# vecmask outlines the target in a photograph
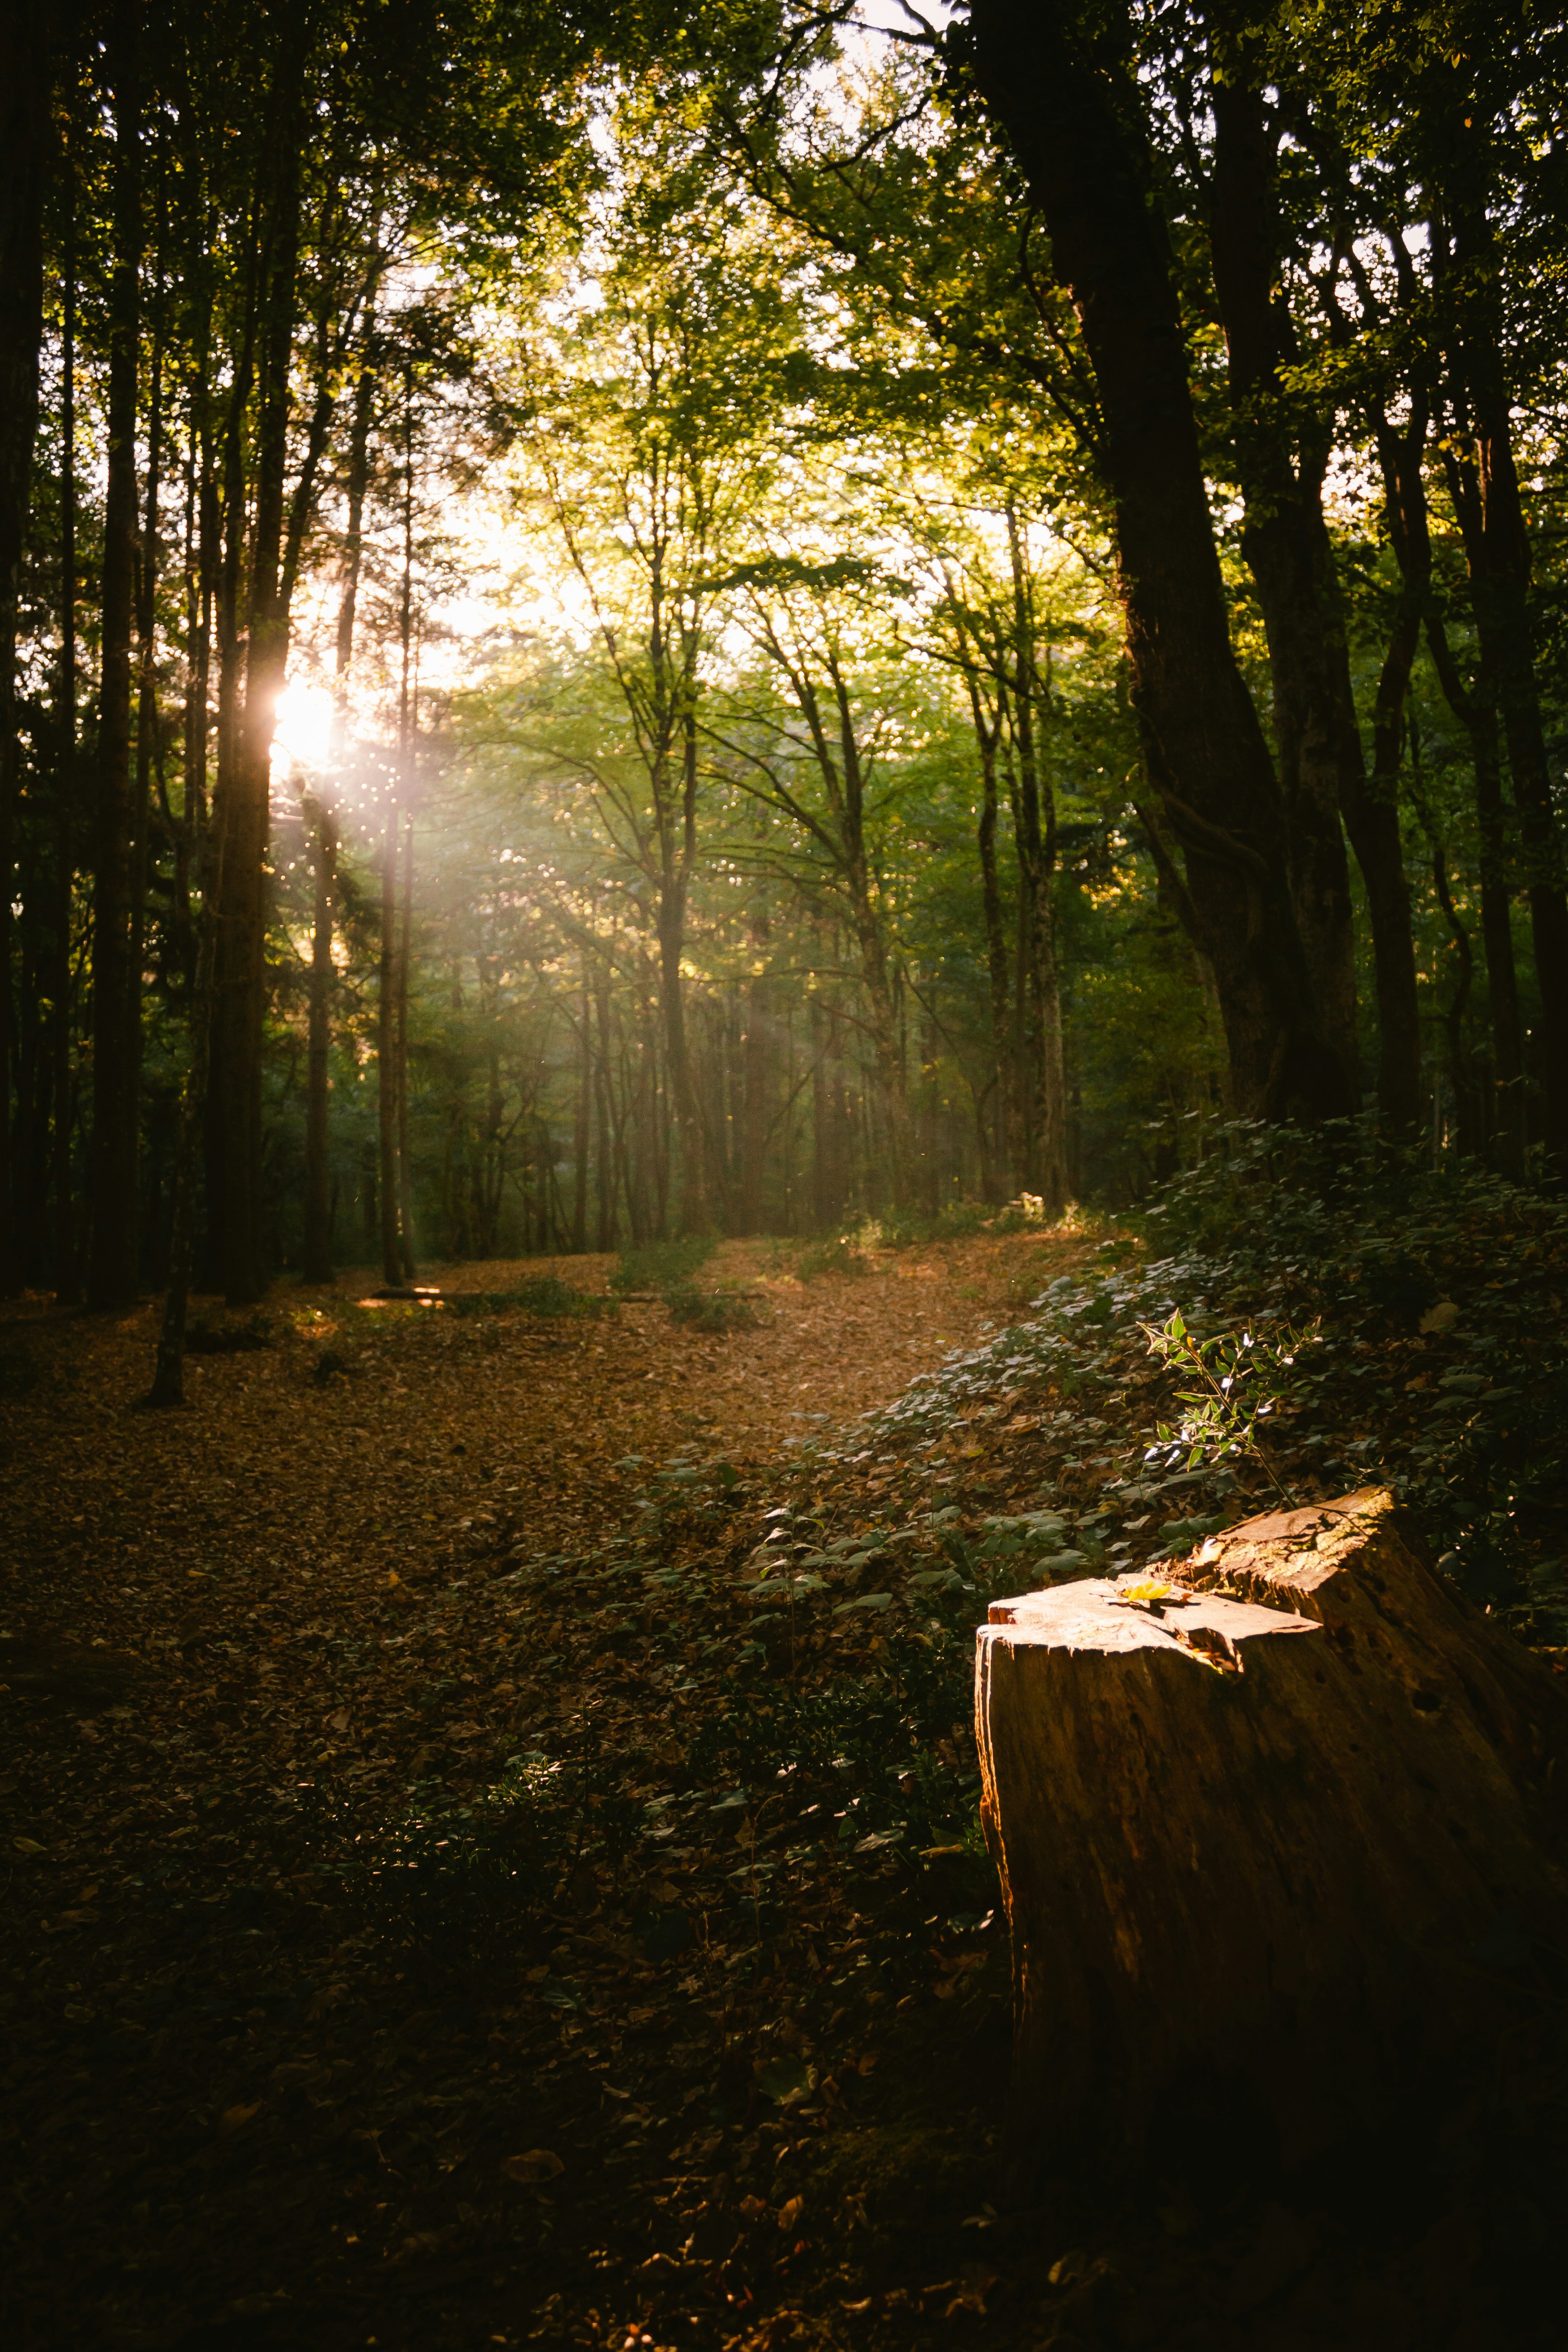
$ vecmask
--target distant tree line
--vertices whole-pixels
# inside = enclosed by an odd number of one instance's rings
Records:
[[[252,1302],[276,1270],[593,1247],[680,1229],[800,1232],[1014,1197],[1133,1196],[1231,1116],[1315,1119],[1373,1107],[1387,1127],[1553,1183],[1568,1152],[1568,912],[1562,845],[1563,22],[1537,9],[1258,12],[977,1],[952,25],[865,34],[845,9],[262,5],[242,41],[203,7],[107,4],[10,16],[0,38],[0,1280],[109,1307],[169,1287],[173,1349],[191,1282]],[[305,692],[319,723],[279,751],[279,713]]]

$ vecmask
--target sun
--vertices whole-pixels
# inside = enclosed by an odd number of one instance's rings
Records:
[[[334,714],[334,699],[326,687],[299,679],[288,685],[279,698],[274,740],[275,756],[285,755],[292,776],[299,778],[319,772],[326,764],[331,751]]]

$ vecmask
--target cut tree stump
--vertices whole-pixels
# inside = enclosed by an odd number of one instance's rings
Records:
[[[1192,1560],[995,1602],[978,1635],[976,1700],[986,1832],[1000,1869],[1013,1940],[1016,2123],[1034,2158],[1074,2167],[1085,2158],[1170,2169],[1184,2154],[1293,2166],[1412,2111],[1430,2074],[1484,2050],[1552,1979],[1568,1946],[1568,1874],[1556,1783],[1568,1774],[1568,1695],[1561,1676],[1467,1605],[1435,1575],[1388,1493],[1370,1492],[1251,1521],[1207,1542]]]

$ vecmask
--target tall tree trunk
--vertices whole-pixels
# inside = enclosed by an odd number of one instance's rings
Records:
[[[1358,1092],[1352,909],[1340,812],[1355,822],[1363,863],[1373,867],[1368,900],[1385,929],[1402,903],[1408,997],[1389,1008],[1387,1044],[1403,1043],[1406,1063],[1385,1054],[1394,1098],[1384,1109],[1397,1126],[1408,1126],[1419,1111],[1414,948],[1395,820],[1390,832],[1368,800],[1338,583],[1321,506],[1321,483],[1331,436],[1312,418],[1302,430],[1300,404],[1286,402],[1282,374],[1298,358],[1294,328],[1280,286],[1284,238],[1276,182],[1278,127],[1270,127],[1250,38],[1220,45],[1211,84],[1215,135],[1208,213],[1214,276],[1226,338],[1234,444],[1246,501],[1242,546],[1258,591],[1267,633],[1292,887],[1301,934],[1313,971],[1325,1034],[1352,1094]],[[1393,887],[1380,864],[1393,851]],[[1392,970],[1393,940],[1385,940],[1383,965]]]
[[[200,834],[202,899],[195,980],[191,994],[189,1061],[182,1101],[174,1165],[169,1279],[148,1404],[174,1407],[184,1402],[183,1376],[187,1311],[195,1260],[195,1211],[216,997],[216,980],[221,900],[222,838],[210,822]]]
[[[146,954],[147,907],[152,859],[151,829],[153,765],[162,772],[156,661],[157,591],[159,569],[160,500],[163,433],[163,239],[160,234],[153,305],[153,323],[150,353],[145,502],[137,583],[138,670],[135,766],[131,829],[132,840],[129,964],[130,971],[122,1055],[122,1081],[127,1097],[125,1118],[132,1153],[132,1193],[140,1191],[140,1105],[143,1037],[142,991]]]
[[[72,932],[76,839],[78,643],[77,630],[76,330],[77,306],[76,179],[74,158],[67,156],[62,303],[60,536],[61,648],[57,731],[58,745],[51,965],[50,969],[55,1292],[58,1306],[76,1305],[79,1296],[73,1194]]]
[[[301,1276],[307,1283],[327,1283],[332,1278],[329,1143],[331,1013],[333,922],[338,844],[335,823],[327,807],[308,800],[306,813],[313,847],[314,906],[309,993],[304,1222]]]
[[[399,825],[399,806],[395,797],[389,803],[384,823],[381,858],[381,921],[377,1003],[377,1075],[380,1233],[383,1276],[389,1287],[401,1285],[403,1275],[396,1156],[397,1128],[396,1048],[397,876]]]
[[[309,1002],[307,1108],[304,1182],[305,1207],[302,1270],[305,1281],[321,1284],[331,1280],[330,1146],[332,939],[337,883],[338,838],[334,817],[323,799],[310,803],[306,818],[312,840],[314,883],[312,947]],[[359,368],[350,433],[343,573],[336,633],[332,751],[342,755],[363,554],[363,520],[369,470],[369,441],[376,374],[367,358]]]
[[[763,1193],[768,1131],[769,1083],[772,1057],[769,1048],[769,984],[765,970],[753,970],[748,982],[742,1055],[742,1118],[739,1221],[741,1233],[752,1236],[763,1229]],[[765,964],[769,929],[766,913],[759,910],[751,919],[750,942],[754,965]]]
[[[1433,887],[1455,950],[1457,975],[1456,987],[1441,1015],[1445,1032],[1449,1082],[1457,1113],[1458,1147],[1461,1152],[1473,1152],[1479,1144],[1473,1086],[1464,1060],[1464,1026],[1473,985],[1474,960],[1469,936],[1454,903],[1448,877],[1446,848],[1431,811],[1422,778],[1419,728],[1412,713],[1411,736],[1412,802],[1429,845]]]
[[[1129,666],[1151,772],[1187,863],[1187,887],[1219,984],[1237,1106],[1253,1115],[1326,1117],[1356,1108],[1321,1007],[1292,895],[1282,800],[1261,727],[1232,647],[1168,248],[1153,199],[1152,162],[1124,15],[1117,9],[1102,34],[1071,0],[973,0],[967,45],[981,94],[1009,138],[1051,241],[1053,266],[1078,312],[1103,414],[1102,464],[1113,503]]]
[[[395,1285],[411,1276],[413,1262],[406,1212],[406,982],[405,968],[407,947],[406,900],[400,919],[398,888],[403,830],[402,797],[412,790],[414,749],[414,415],[411,371],[405,368],[404,381],[403,559],[399,606],[400,667],[397,782],[387,814],[383,850],[381,960],[378,984],[378,1095],[380,1109],[383,1255],[386,1282]]]
[[[837,1181],[834,1079],[829,1059],[835,1045],[834,1030],[820,995],[814,992],[808,1001],[812,1062],[813,1150],[813,1222],[817,1232],[825,1231],[837,1221],[841,1206]]]
[[[16,1229],[11,1116],[11,1065],[15,1027],[11,996],[11,929],[19,773],[16,704],[16,661],[21,562],[27,524],[37,412],[43,299],[42,209],[50,111],[49,18],[43,9],[5,9],[0,33],[0,1296],[15,1295],[23,1282],[21,1236]]]
[[[216,767],[211,817],[223,846],[237,831],[245,634],[241,604],[248,494],[246,421],[253,388],[260,259],[259,221],[252,214],[245,314],[228,397],[214,523],[216,634],[217,646]],[[237,926],[231,941],[227,903],[218,908],[213,1023],[204,1134],[205,1167],[205,1252],[202,1280],[207,1288],[222,1288],[227,1251],[227,1101],[233,1077],[227,1058],[236,1020],[231,1002],[239,974],[242,943]],[[215,870],[227,897],[226,855],[218,857]]]
[[[261,1187],[261,1112],[270,773],[278,701],[286,678],[289,617],[282,579],[291,360],[298,304],[300,153],[296,97],[289,96],[289,119],[282,124],[271,258],[260,324],[255,512],[251,540],[248,646],[235,784],[224,847],[225,936],[224,1281],[230,1305],[253,1303],[265,1288]]]
[[[1016,840],[1020,878],[1020,905],[1027,919],[1020,927],[1020,986],[1026,1006],[1024,1029],[1028,1055],[1030,1178],[1052,1219],[1067,1204],[1066,1092],[1052,889],[1057,860],[1057,828],[1054,793],[1042,761],[1037,719],[1043,721],[1048,709],[1050,653],[1047,644],[1046,677],[1039,674],[1025,550],[1011,505],[1007,516],[1014,594],[1011,699],[1007,705],[1017,756]]]
[[[396,981],[396,1076],[399,1247],[405,1278],[412,1282],[416,1269],[409,1121],[410,1106],[408,1032],[414,838],[413,811],[405,812]]]
[[[1516,1178],[1523,1174],[1525,1130],[1521,1034],[1513,947],[1500,753],[1495,713],[1489,694],[1466,688],[1432,592],[1432,549],[1424,464],[1426,451],[1426,418],[1420,411],[1401,427],[1379,413],[1372,417],[1384,489],[1384,517],[1404,586],[1404,605],[1386,651],[1374,713],[1374,791],[1380,793],[1398,768],[1413,622],[1420,620],[1441,690],[1470,741],[1480,842],[1481,929],[1488,971],[1488,998],[1496,1087],[1495,1125],[1502,1164]],[[1466,484],[1451,449],[1444,457],[1457,504],[1465,495]]]
[[[132,683],[138,514],[136,443],[142,244],[140,30],[137,0],[122,0],[111,21],[111,75],[114,96],[113,263],[110,294],[110,353],[101,614],[92,977],[92,1130],[89,1164],[90,1252],[87,1296],[94,1307],[116,1307],[133,1300],[137,1286],[135,1105],[126,1083],[125,1058],[132,991],[139,982],[131,964],[132,895]]]
[[[687,1022],[682,971],[689,891],[696,848],[697,738],[689,713],[680,728],[680,788],[678,805],[669,778],[656,782],[655,799],[660,813],[660,862],[657,919],[660,1009],[680,1171],[682,1229],[689,1234],[704,1234],[709,1226],[708,1145],[694,1079]]]
[[[574,1126],[574,1176],[572,1247],[578,1255],[587,1249],[587,1210],[592,1110],[593,1066],[592,1034],[593,1013],[588,965],[584,956],[578,1030],[580,1049]]]
[[[1513,887],[1498,720],[1483,653],[1480,679],[1470,688],[1464,684],[1441,618],[1428,604],[1426,630],[1428,647],[1445,698],[1468,736],[1474,777],[1479,843],[1481,929],[1486,965],[1500,1156],[1505,1171],[1519,1180],[1524,1174],[1528,1127],[1523,1058],[1523,1036],[1512,927]],[[1464,497],[1464,479],[1450,452],[1447,461],[1450,483]]]
[[[605,1254],[615,1246],[616,1234],[616,1183],[610,1097],[610,1063],[611,1045],[608,982],[600,975],[595,991],[598,1045],[594,1072],[597,1139],[595,1160],[596,1174],[597,1249]]]
[[[1503,357],[1499,253],[1482,177],[1487,167],[1467,137],[1459,147],[1468,159],[1455,226],[1454,258],[1460,289],[1455,357],[1460,424],[1468,423],[1473,448],[1473,471],[1451,458],[1452,475],[1463,485],[1458,508],[1480,652],[1501,722],[1520,824],[1541,1004],[1542,1136],[1556,1181],[1568,1181],[1568,903],[1562,844],[1555,818],[1529,604],[1531,555],[1512,445],[1512,406]]]
[[[968,686],[981,771],[981,807],[977,828],[992,1040],[996,1076],[995,1149],[983,1153],[983,1160],[996,1171],[991,1187],[999,1202],[1010,1196],[1017,1182],[1015,1150],[1016,1087],[1010,1030],[1010,978],[996,846],[999,811],[996,771],[997,743],[1002,721],[1000,709],[993,720],[984,711],[976,678],[970,673]],[[983,1104],[976,1116],[984,1123],[990,1112]]]

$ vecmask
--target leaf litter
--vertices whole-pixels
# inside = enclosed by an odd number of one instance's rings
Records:
[[[1173,1382],[1151,1363],[1139,1319],[1184,1304],[1198,1329],[1220,1301],[1215,1270],[1082,1233],[879,1254],[873,1280],[798,1282],[776,1248],[727,1244],[720,1266],[753,1308],[715,1329],[643,1297],[609,1305],[606,1262],[573,1261],[546,1307],[514,1304],[526,1267],[465,1267],[445,1283],[484,1308],[358,1302],[352,1284],[272,1301],[265,1347],[213,1349],[178,1417],[136,1412],[149,1322],[19,1314],[42,1376],[13,1416],[5,1497],[13,1557],[0,1675],[9,1683],[11,2292],[23,2341],[121,2345],[237,2344],[918,2345],[982,2324],[1027,2344],[1166,2342],[1171,2312],[1209,2311],[1215,2345],[1262,2343],[1255,2285],[1286,2241],[1329,2247],[1289,2294],[1338,2342],[1396,2342],[1389,2312],[1457,2310],[1479,2258],[1447,2213],[1373,2254],[1318,2215],[1116,2208],[1061,2179],[1023,2197],[1004,2161],[1008,1965],[995,1879],[978,1832],[969,1632],[989,1596],[1160,1558],[1273,1498],[1257,1463],[1172,1451]],[[1338,1488],[1361,1419],[1352,1341],[1337,1391],[1314,1363],[1312,1415],[1338,1442],[1276,1449],[1304,1496]],[[1460,1318],[1391,1340],[1439,1375]]]

